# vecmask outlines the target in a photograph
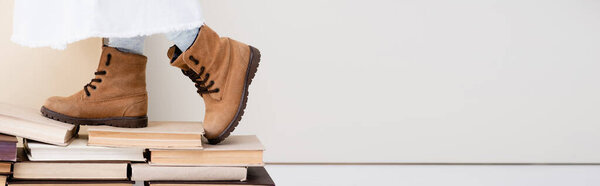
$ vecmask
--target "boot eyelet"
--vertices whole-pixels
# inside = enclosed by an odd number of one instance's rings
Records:
[[[215,89],[215,93],[217,93],[221,90],[218,88],[217,88]]]
[[[110,61],[112,56],[109,52],[109,54],[107,54],[107,61],[105,62],[105,66],[109,66],[110,65]]]
[[[193,61],[195,65],[198,65],[199,63],[199,61],[192,56],[190,54],[189,59],[189,60]]]

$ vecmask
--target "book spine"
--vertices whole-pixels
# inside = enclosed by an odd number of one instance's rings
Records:
[[[17,148],[15,143],[11,143],[13,144],[0,144],[0,161],[16,161],[17,153]]]

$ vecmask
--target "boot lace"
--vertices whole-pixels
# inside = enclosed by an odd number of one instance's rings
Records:
[[[187,76],[195,83],[195,87],[197,88],[197,93],[201,95],[204,94],[212,93],[216,93],[220,91],[220,89],[219,88],[211,89],[214,84],[214,81],[210,80],[209,82],[210,73],[205,73],[204,74],[205,68],[206,67],[202,66],[199,73],[197,73],[190,69],[191,70],[182,70],[183,74]],[[200,62],[192,56],[188,58],[195,63],[197,66]]]
[[[88,87],[94,89],[94,91],[97,87],[94,85],[91,84],[94,82],[101,83],[102,81],[103,80],[99,78],[95,78],[91,80],[90,83],[89,83],[84,86],[84,90],[87,97],[91,96],[91,94],[89,90],[88,91]],[[105,66],[109,66],[110,65],[111,55],[112,54],[108,54],[107,57],[107,59],[105,63]],[[98,71],[93,74],[97,75],[106,75],[107,72],[104,70],[100,71]]]

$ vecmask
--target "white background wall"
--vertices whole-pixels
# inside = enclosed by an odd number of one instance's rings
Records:
[[[268,148],[266,162],[385,162],[410,163],[448,162],[453,163],[600,163],[600,117],[599,78],[600,58],[600,1],[578,0],[553,0],[545,1],[523,0],[457,0],[453,1],[431,0],[418,1],[400,0],[391,1],[321,0],[296,1],[288,0],[202,0],[208,24],[220,33],[254,45],[262,50],[263,60],[253,85],[246,114],[235,134],[257,134]],[[92,78],[99,53],[99,40],[89,40],[70,45],[66,51],[22,48],[9,42],[12,1],[1,1],[0,32],[3,59],[0,63],[0,101],[39,107],[45,98],[52,95],[67,95],[78,90]],[[148,89],[150,93],[150,118],[154,120],[203,120],[203,104],[190,82],[176,69],[169,66],[165,54],[169,44],[163,36],[153,36],[146,41],[146,52],[150,59],[148,66]]]
[[[427,0],[423,1],[397,0],[360,1],[354,0],[315,0],[303,1],[281,0],[228,0],[203,2],[207,23],[220,33],[254,45],[262,50],[263,59],[253,86],[246,114],[235,134],[257,134],[267,146],[266,162],[383,162],[418,163],[441,162],[468,163],[600,163],[600,126],[600,87],[598,83],[600,66],[600,1],[574,0],[535,1],[531,0]],[[146,51],[150,59],[149,65],[150,117],[154,120],[201,120],[203,116],[201,99],[196,94],[192,84],[174,68],[169,68],[165,53],[167,42],[162,35],[148,39]]]
[[[96,69],[101,50],[101,39],[97,38],[92,38],[71,44],[63,51],[46,48],[31,48],[23,47],[11,42],[12,26],[13,0],[0,1],[0,102],[4,102],[39,109],[46,98],[55,95],[68,95],[80,89],[93,78],[93,73]]]

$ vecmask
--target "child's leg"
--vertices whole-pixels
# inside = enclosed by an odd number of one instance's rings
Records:
[[[121,51],[131,53],[143,55],[143,48],[145,37],[143,36],[136,36],[138,37],[124,38],[108,38],[108,44],[106,44],[110,47],[116,48]]]
[[[191,29],[180,31],[165,33],[165,35],[167,39],[175,43],[175,44],[180,50],[184,51],[188,49],[193,43],[198,33],[200,28],[196,27]]]

